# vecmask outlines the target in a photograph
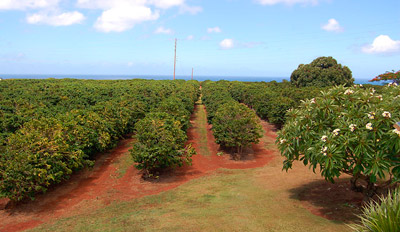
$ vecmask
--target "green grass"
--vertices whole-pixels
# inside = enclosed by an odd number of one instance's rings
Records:
[[[210,156],[212,155],[208,148],[207,127],[207,118],[206,113],[204,109],[204,105],[201,102],[201,96],[199,100],[197,103],[197,109],[195,113],[195,117],[194,122],[196,127],[196,131],[200,137],[198,142],[199,146],[198,148],[201,155],[206,156]]]
[[[130,156],[130,152],[127,152],[118,159],[114,164],[116,167],[117,168],[116,173],[116,177],[118,178],[122,178],[125,174],[128,169],[134,164],[134,162],[131,155]]]
[[[267,168],[248,170],[221,170],[214,174],[193,180],[171,191],[126,202],[115,202],[101,209],[72,217],[59,220],[52,224],[43,224],[32,231],[283,231],[287,232],[294,231],[349,231],[348,227],[342,223],[334,222],[314,215],[302,207],[297,200],[285,197],[281,190],[267,188],[263,185],[258,184]]]

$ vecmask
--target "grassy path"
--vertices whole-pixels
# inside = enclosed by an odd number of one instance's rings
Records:
[[[195,111],[193,116],[192,125],[195,129],[199,137],[197,141],[198,145],[198,153],[204,156],[211,156],[211,152],[208,148],[207,128],[208,126],[207,122],[207,118],[204,105],[202,104],[201,97],[200,98],[196,103],[196,106]]]
[[[335,198],[335,185],[327,184],[321,177],[299,163],[295,164],[293,170],[287,173],[282,171],[282,159],[276,151],[273,133],[269,125],[263,121],[265,135],[262,139],[262,146],[275,156],[274,160],[262,167],[249,169],[231,169],[219,168],[208,172],[208,174],[189,181],[171,190],[152,195],[125,201],[114,201],[101,208],[83,211],[79,214],[44,224],[37,227],[32,231],[283,231],[287,232],[294,231],[322,231],[326,232],[335,231],[350,231],[344,222],[331,220],[315,215],[321,213],[333,216],[337,215],[342,216],[350,212],[344,202],[331,205],[324,201],[329,198]],[[205,115],[204,106],[198,105],[192,121],[194,133],[197,140],[196,148],[201,157],[205,157],[210,162],[216,162],[215,155],[208,149],[210,142]],[[312,200],[308,199],[301,201],[304,195],[318,190],[321,192]],[[195,171],[198,163],[192,163]]]

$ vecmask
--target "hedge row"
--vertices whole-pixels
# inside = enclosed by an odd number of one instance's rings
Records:
[[[163,169],[169,168],[173,168],[177,166],[182,166],[184,163],[191,164],[191,156],[196,152],[190,145],[184,146],[187,139],[186,132],[190,125],[190,116],[193,112],[195,102],[199,95],[199,86],[198,82],[189,82],[184,85],[182,89],[174,95],[167,98],[160,102],[159,106],[137,123],[135,127],[136,135],[135,134],[136,142],[131,152],[136,168],[144,170],[146,175],[152,175]]]
[[[320,96],[322,90],[323,91],[329,89],[329,87],[295,87],[290,82],[283,80],[285,81],[279,83],[275,81],[267,82],[241,82],[235,81],[231,82],[225,81],[220,81],[228,90],[231,95],[235,100],[245,104],[256,111],[257,115],[261,118],[275,124],[279,127],[283,125],[286,121],[286,113],[289,109],[294,108],[300,105],[302,101]],[[382,86],[373,86],[369,84],[363,86],[365,87],[374,87],[379,94],[383,91]]]
[[[70,174],[79,169],[92,164],[90,157],[94,153],[110,148],[124,135],[133,131],[135,123],[144,117],[146,113],[158,107],[163,100],[176,93],[178,89],[183,89],[184,81],[154,81],[148,80],[112,81],[57,80],[6,80],[1,83],[2,92],[0,102],[1,110],[7,107],[8,111],[2,111],[1,117],[2,121],[12,122],[12,113],[16,114],[20,121],[10,130],[9,123],[4,123],[1,129],[3,142],[0,146],[1,153],[0,160],[0,197],[7,197],[15,202],[28,197],[33,198],[37,192],[45,192],[49,186],[69,178]]]
[[[285,81],[280,83],[273,81],[268,83],[262,82],[245,83],[243,82],[226,82],[227,87],[231,95],[236,100],[245,104],[256,111],[257,115],[261,118],[279,126],[284,124],[286,112],[290,109],[299,105],[301,101],[319,95],[322,88],[310,87],[298,88],[291,85],[290,82]]]
[[[262,129],[259,124],[259,120],[254,111],[250,110],[246,105],[238,103],[230,94],[227,87],[224,82],[215,82],[207,81],[202,84],[203,96],[203,101],[207,109],[207,116],[209,121],[212,125],[212,129],[217,143],[226,148],[234,148],[238,154],[242,153],[243,148],[250,146],[253,143],[258,143],[260,138],[262,137]]]

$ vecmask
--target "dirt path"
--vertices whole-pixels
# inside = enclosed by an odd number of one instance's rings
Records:
[[[82,171],[73,175],[71,179],[51,189],[45,194],[38,196],[35,201],[24,202],[12,209],[0,210],[0,232],[20,231],[31,228],[46,222],[50,222],[68,216],[77,215],[103,207],[114,201],[124,201],[158,193],[172,189],[192,179],[206,175],[219,168],[242,169],[261,167],[265,165],[274,158],[274,154],[265,148],[269,143],[273,143],[275,134],[270,126],[266,123],[262,122],[265,133],[264,139],[246,152],[245,160],[235,161],[228,155],[217,156],[219,149],[212,134],[210,125],[206,124],[206,113],[203,105],[197,105],[191,120],[193,126],[188,131],[188,142],[193,144],[198,154],[193,157],[192,166],[186,166],[162,175],[158,180],[150,181],[145,181],[141,178],[141,174],[131,164],[123,176],[119,179],[118,164],[121,160],[126,160],[133,140],[129,139],[122,140],[117,147],[104,154],[100,154],[93,169]],[[200,154],[207,150],[210,154]]]

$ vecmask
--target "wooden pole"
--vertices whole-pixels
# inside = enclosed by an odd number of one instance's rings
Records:
[[[175,49],[174,64],[174,71],[173,80],[175,80],[175,76],[176,66],[176,50],[177,44],[177,40],[175,37]]]

